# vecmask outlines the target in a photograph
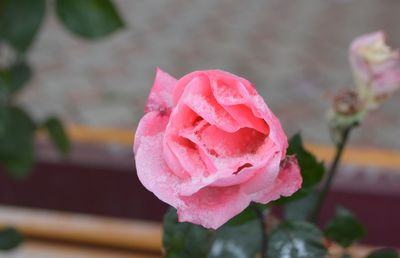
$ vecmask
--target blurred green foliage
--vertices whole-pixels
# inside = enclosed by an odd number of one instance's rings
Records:
[[[41,121],[34,120],[29,113],[17,104],[16,99],[18,94],[28,83],[34,73],[28,62],[28,53],[40,29],[46,14],[54,8],[60,22],[68,31],[77,36],[94,40],[103,38],[122,28],[124,23],[112,1],[108,0],[57,0],[53,1],[37,0],[0,0],[0,58],[2,58],[1,52],[5,47],[13,49],[13,58],[0,68],[0,165],[6,168],[10,175],[19,178],[27,177],[34,164],[34,139],[36,130],[40,129],[46,131],[54,145],[64,157],[69,153],[70,143],[61,121],[56,116],[51,116]]]
[[[15,178],[24,178],[28,176],[34,165],[35,158],[34,147],[35,134],[37,130],[46,131],[54,145],[64,157],[68,154],[70,147],[70,142],[61,121],[56,116],[50,116],[42,121],[37,121],[22,107],[18,105],[16,99],[19,93],[28,83],[33,75],[33,70],[28,61],[28,53],[39,31],[47,12],[54,8],[62,25],[74,35],[88,39],[101,39],[122,28],[124,23],[113,3],[109,0],[58,0],[54,1],[38,0],[0,0],[0,115],[0,167],[5,168],[9,175]],[[11,228],[0,229],[0,250],[9,250],[19,245],[22,241],[22,236],[15,230]],[[3,60],[5,50],[11,49],[13,57]]]
[[[67,29],[79,36],[90,39],[95,39],[103,37],[123,27],[124,23],[111,1],[107,0],[56,0],[56,11],[60,20]]]
[[[336,211],[335,217],[331,219],[325,227],[324,234],[327,238],[337,243],[343,247],[346,248],[350,246],[360,240],[364,238],[366,234],[366,230],[362,224],[358,221],[350,211],[342,207],[338,207]]]
[[[0,250],[6,251],[9,250],[13,249],[19,245],[23,240],[23,237],[19,232],[12,228],[5,228],[1,230],[0,231]]]

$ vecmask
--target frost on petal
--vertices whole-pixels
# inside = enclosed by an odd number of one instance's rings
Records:
[[[181,97],[188,84],[196,77],[200,76],[204,74],[202,71],[195,71],[184,76],[177,81],[176,86],[173,93],[173,105],[176,106]]]
[[[271,186],[271,187],[265,189],[254,201],[263,203],[267,203],[271,201],[275,200],[283,196],[289,196],[295,193],[299,189],[301,188],[302,180],[300,169],[296,156],[287,156],[280,164],[280,169],[279,174]]]
[[[269,134],[270,129],[268,125],[264,119],[255,116],[251,109],[246,105],[242,104],[239,105],[227,106],[224,107],[227,112],[240,124],[244,127],[248,127],[253,128],[258,131],[267,135]]]
[[[242,128],[235,132],[231,133],[222,130],[210,124],[203,126],[201,130],[185,131],[180,135],[190,140],[195,143],[198,151],[203,155],[202,159],[208,164],[207,168],[209,172],[206,179],[208,183],[214,186],[228,186],[242,183],[253,177],[254,173],[267,164],[274,153],[273,148],[276,149],[274,143],[263,134],[251,128]]]
[[[209,186],[202,189],[191,196],[182,196],[181,198],[185,205],[178,207],[178,216],[180,222],[189,222],[202,225],[204,228],[216,229],[241,212],[250,204],[250,200],[249,196],[241,192],[240,186],[221,187],[213,187]]]
[[[161,200],[175,207],[177,207],[181,202],[177,194],[179,187],[179,179],[170,169],[163,159],[162,146],[163,137],[164,133],[160,133],[155,135],[142,137],[141,143],[136,152],[135,159],[137,174],[141,182],[145,187],[147,189],[152,192]]]
[[[209,122],[210,124],[215,125],[224,130],[231,132],[238,130],[241,126],[216,100],[212,93],[209,82],[209,79],[204,75],[199,75],[201,76],[194,77],[188,84],[180,99],[180,103],[187,105],[191,109],[202,118]]]
[[[140,121],[135,134],[134,147],[133,149],[135,153],[140,145],[141,142],[143,137],[148,136],[152,136],[160,133],[165,131],[165,128],[168,122],[169,118],[168,116],[161,115],[160,113],[156,112],[149,112],[144,115]]]
[[[164,151],[167,155],[167,162],[171,168],[177,166],[177,162],[186,172],[183,174],[188,174],[192,176],[203,177],[209,173],[209,161],[204,159],[196,144],[186,137],[184,132],[190,131],[200,125],[198,124],[205,121],[202,118],[192,110],[185,105],[181,103],[176,106],[171,114],[171,117],[166,129],[166,135],[164,139]],[[182,176],[182,172],[173,170]]]
[[[285,134],[279,121],[270,110],[262,97],[257,92],[253,85],[245,79],[229,73],[217,70],[206,71],[210,78],[210,82],[215,99],[242,127],[251,127],[265,134],[269,134],[269,136],[281,150],[284,154],[287,148],[287,139]]]
[[[163,113],[169,113],[171,108],[173,107],[173,92],[175,88],[177,80],[159,68],[157,70],[155,80],[145,108],[145,112],[156,111]]]
[[[223,71],[216,70],[207,71],[207,76],[209,76],[212,89],[214,95],[218,102],[222,105],[233,105],[242,104],[247,102],[250,95],[248,91],[249,85],[252,89],[251,83],[246,80],[237,76]]]
[[[257,171],[251,179],[241,185],[244,192],[248,194],[252,194],[255,196],[259,196],[262,191],[266,189],[270,189],[275,182],[279,174],[279,166],[281,159],[281,154],[276,147],[272,147],[268,153],[268,158],[263,164]]]
[[[207,176],[208,172],[206,165],[202,159],[197,147],[195,143],[186,138],[177,136],[171,136],[167,142],[167,145],[175,156],[177,157],[181,165],[187,172],[189,174],[193,177],[203,177]]]

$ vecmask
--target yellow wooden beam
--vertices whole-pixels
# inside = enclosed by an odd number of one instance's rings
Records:
[[[141,250],[157,252],[161,252],[161,224],[145,221],[121,219],[89,215],[52,211],[5,206],[0,205],[0,227],[5,226],[13,226],[19,229],[25,235],[29,237],[38,237],[48,239],[86,244],[135,250]]]
[[[13,258],[17,257],[22,258],[87,258],[161,258],[161,255],[145,254],[137,253],[134,251],[127,251],[111,250],[94,247],[72,245],[64,243],[60,244],[42,240],[40,241],[27,239],[20,247],[15,250],[11,252],[1,253],[1,258]]]
[[[389,169],[400,170],[400,151],[386,149],[357,147],[350,146],[344,154],[343,163],[347,165],[363,166],[368,167],[380,167]],[[68,133],[73,141],[91,143],[116,144],[124,144],[129,145],[133,144],[134,138],[134,129],[102,128],[97,128],[73,125],[68,127]],[[306,147],[320,159],[329,162],[331,161],[334,153],[334,149],[332,146],[316,144],[306,144]]]
[[[9,226],[13,226],[28,237],[28,241],[16,252],[20,254],[18,257],[40,258],[44,257],[61,258],[75,258],[79,257],[92,258],[104,258],[108,257],[119,258],[159,258],[161,254],[162,240],[161,242],[162,228],[162,224],[136,220],[130,220],[79,214],[65,212],[49,211],[27,208],[20,208],[0,205],[0,227]],[[372,248],[358,245],[347,250],[355,257],[364,257]],[[344,250],[337,246],[332,246],[328,249],[332,257],[339,257]],[[0,254],[1,257],[7,258],[6,254]],[[144,251],[150,251],[150,253],[144,253]],[[113,249],[103,249],[105,247]],[[54,243],[58,241],[62,243]]]
[[[72,125],[67,128],[68,134],[73,141],[91,143],[105,143],[128,144],[133,144],[135,129],[130,130],[126,129],[110,128],[101,128],[89,127],[74,125]]]

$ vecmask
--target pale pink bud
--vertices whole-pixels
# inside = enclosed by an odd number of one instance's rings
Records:
[[[350,60],[358,91],[360,96],[368,102],[370,108],[374,108],[390,95],[400,88],[400,55],[398,50],[394,50],[387,45],[386,41],[386,37],[384,33],[380,31],[364,35],[357,38],[352,42],[350,49]]]

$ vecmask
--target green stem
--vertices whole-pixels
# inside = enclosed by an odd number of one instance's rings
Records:
[[[334,160],[329,169],[328,173],[328,177],[323,186],[319,194],[318,198],[311,215],[311,221],[315,223],[317,223],[318,218],[325,200],[328,192],[329,192],[334,178],[337,172],[337,169],[340,163],[341,158],[349,137],[352,128],[353,129],[356,125],[357,124],[353,124],[346,128],[342,131],[340,140],[336,147],[336,152]]]
[[[256,213],[260,222],[260,225],[262,230],[262,234],[261,253],[261,258],[267,258],[268,239],[268,237],[266,231],[266,224],[264,215],[263,210],[258,207],[255,205],[252,206]]]

